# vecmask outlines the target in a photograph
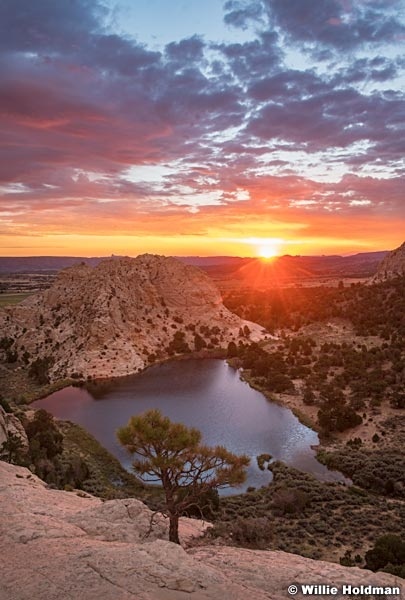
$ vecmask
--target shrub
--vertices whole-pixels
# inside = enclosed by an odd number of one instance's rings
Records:
[[[226,537],[231,539],[235,544],[247,547],[260,548],[267,546],[273,537],[273,530],[270,519],[264,517],[238,517],[230,522],[216,524],[208,534],[217,537]]]
[[[0,398],[0,405],[4,410],[7,413],[11,413],[13,412],[7,400],[5,400],[1,395]]]
[[[273,507],[283,515],[286,514],[291,514],[301,512],[309,503],[310,499],[307,493],[303,491],[303,490],[285,487],[281,487],[273,494]]]
[[[391,534],[387,534],[377,539],[373,548],[367,552],[365,556],[366,568],[376,571],[384,568],[387,572],[394,572],[398,575],[401,571],[405,573],[405,542],[398,536]],[[391,566],[394,570],[389,570]]]

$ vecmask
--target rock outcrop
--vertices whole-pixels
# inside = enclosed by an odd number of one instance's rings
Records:
[[[261,326],[244,321],[225,308],[218,290],[210,278],[198,268],[186,265],[174,258],[151,255],[142,255],[136,258],[105,259],[95,267],[80,264],[61,271],[52,287],[46,291],[31,297],[17,306],[9,307],[0,313],[0,328],[8,338],[15,340],[12,349],[29,364],[38,357],[49,363],[51,380],[70,376],[97,377],[121,376],[141,370],[156,360],[167,358],[170,354],[186,352],[206,345],[211,348],[224,347],[232,340],[238,341],[241,327],[250,339],[257,340],[263,336]]]
[[[167,541],[167,523],[161,518],[147,538],[151,512],[139,501],[132,499],[105,501],[83,494],[47,489],[46,485],[29,471],[0,461],[0,550],[2,558],[0,585],[0,600],[58,600],[72,598],[83,600],[175,600],[190,598],[197,600],[273,600],[290,598],[287,589],[290,584],[368,585],[397,587],[405,584],[404,580],[389,575],[312,560],[282,552],[256,551],[228,547],[198,546],[188,550]],[[181,519],[180,538],[199,536],[204,525],[197,520]],[[317,598],[331,598],[320,593]]]
[[[381,262],[379,266],[376,274],[374,278],[375,281],[381,281],[405,275],[405,241],[401,246],[389,253]]]
[[[19,440],[21,446],[20,450],[23,454],[28,452],[29,444],[27,436],[23,426],[20,420],[13,413],[7,412],[0,405],[0,449],[4,443],[8,441],[11,436]]]

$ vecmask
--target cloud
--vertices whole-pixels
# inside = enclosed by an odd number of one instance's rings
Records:
[[[177,62],[185,66],[191,62],[198,62],[202,60],[204,55],[204,49],[205,45],[201,37],[195,35],[190,38],[181,40],[180,42],[173,42],[166,45],[165,51],[168,58]]]
[[[248,0],[228,0],[224,5],[224,9],[225,13],[224,18],[224,22],[228,25],[239,28],[244,29],[248,27],[249,22],[254,22],[254,23],[262,21],[264,11],[261,2],[251,2]]]
[[[385,52],[381,43],[403,33],[395,13],[397,2],[325,0],[319,3],[301,0],[226,1],[225,21],[236,27],[252,27],[250,38],[240,43],[210,42],[199,36],[174,41],[158,52],[111,29],[106,8],[96,1],[4,0],[0,5],[0,78],[0,115],[2,134],[0,145],[1,230],[15,231],[83,233],[116,231],[176,235],[188,230],[201,236],[220,229],[234,233],[247,223],[258,232],[276,222],[292,232],[297,224],[339,213],[347,218],[401,216],[405,146],[403,90],[393,84],[404,72],[404,59]],[[312,53],[308,64],[291,67],[291,48],[298,48],[303,56],[310,45]],[[155,179],[133,174],[136,166],[162,169]],[[365,45],[376,44],[375,53],[355,53]]]
[[[366,44],[374,44],[389,43],[405,33],[405,26],[398,20],[396,10],[401,5],[399,0],[386,3],[373,0],[366,2],[348,2],[340,0],[323,0],[317,3],[310,0],[263,0],[270,19],[288,35],[293,42],[304,42],[309,44],[322,45],[342,51],[348,51]]]
[[[0,21],[2,29],[2,34],[0,38],[0,48],[7,52],[19,51],[26,52],[48,52],[56,49],[70,52],[83,43],[89,34],[101,28],[101,19],[106,14],[106,10],[101,3],[91,0],[76,0],[69,2],[64,1],[56,2],[52,0],[39,0],[35,2],[30,2],[26,0],[2,0],[0,7]]]
[[[242,43],[223,44],[216,46],[221,52],[227,60],[232,70],[233,74],[240,78],[242,82],[248,81],[253,78],[262,78],[264,74],[268,73],[280,68],[280,63],[283,55],[283,51],[279,45],[279,39],[277,33],[273,31],[266,31],[258,34],[258,36],[255,40]]]

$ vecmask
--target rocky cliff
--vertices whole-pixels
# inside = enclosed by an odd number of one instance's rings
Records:
[[[167,524],[161,517],[150,536],[145,537],[149,527],[151,513],[145,505],[134,499],[104,501],[81,493],[47,489],[46,485],[29,471],[0,461],[0,550],[2,558],[0,585],[0,600],[59,600],[68,598],[86,600],[177,600],[189,598],[195,600],[274,600],[291,598],[287,591],[289,584],[367,585],[396,587],[405,585],[404,580],[389,575],[312,560],[282,552],[260,551],[218,546],[198,545],[188,550],[167,541]],[[179,532],[183,542],[200,535],[204,527],[200,521],[182,518]],[[331,598],[320,593],[317,598]],[[390,596],[399,600],[399,594]]]
[[[49,290],[31,297],[17,306],[9,307],[0,313],[0,328],[8,338],[15,340],[12,349],[29,364],[38,357],[49,361],[51,380],[78,374],[84,377],[100,377],[119,376],[138,371],[156,360],[205,346],[212,348],[225,347],[232,340],[238,341],[241,327],[245,329],[249,338],[255,340],[262,338],[262,327],[242,320],[224,307],[218,290],[210,278],[197,268],[182,263],[174,258],[151,255],[142,255],[136,258],[107,259],[94,267],[81,264],[63,270]]]
[[[12,438],[19,440],[22,453],[27,453],[28,451],[29,444],[27,436],[21,421],[11,412],[6,412],[2,406],[0,406],[0,449],[3,444],[7,442]]]
[[[376,274],[374,278],[375,281],[381,281],[395,277],[405,275],[405,241],[401,246],[389,253],[381,262],[379,266]]]

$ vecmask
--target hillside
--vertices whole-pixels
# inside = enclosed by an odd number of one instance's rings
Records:
[[[262,335],[260,326],[242,320],[223,306],[219,291],[207,275],[195,267],[186,265],[175,259],[151,255],[143,255],[136,258],[115,258],[104,260],[94,267],[82,263],[63,270],[49,289],[33,296],[16,306],[7,307],[0,314],[0,329],[3,333],[2,347],[9,362],[21,360],[39,376],[55,380],[65,377],[99,377],[120,376],[139,371],[155,361],[174,355],[207,348],[213,350],[223,347],[241,334],[253,339],[260,339]]]
[[[401,246],[397,248],[384,257],[379,266],[377,272],[375,276],[375,280],[379,281],[405,275],[405,241]]]
[[[381,261],[387,253],[383,252],[372,252],[370,253],[362,253],[350,256],[282,256],[267,262],[260,259],[245,260],[232,274],[235,280],[243,281],[244,285],[260,289],[265,288],[278,287],[295,282],[307,284],[314,280],[321,280],[329,278],[362,278],[372,276],[376,271]]]
[[[0,491],[4,500],[0,506],[2,573],[0,584],[0,600],[58,600],[62,598],[80,598],[84,600],[130,600],[177,600],[182,597],[197,600],[257,600],[290,598],[286,589],[293,583],[299,586],[306,583],[331,585],[380,586],[397,588],[405,583],[402,579],[385,573],[375,573],[357,568],[348,568],[327,562],[315,561],[283,552],[262,551],[200,544],[187,550],[167,541],[167,525],[161,518],[149,537],[145,537],[151,513],[141,502],[133,499],[102,501],[86,494],[47,489],[45,484],[26,469],[0,462]],[[201,534],[202,522],[182,518],[181,531],[183,543]],[[400,598],[398,593],[385,597]],[[318,598],[329,598],[321,593]]]

